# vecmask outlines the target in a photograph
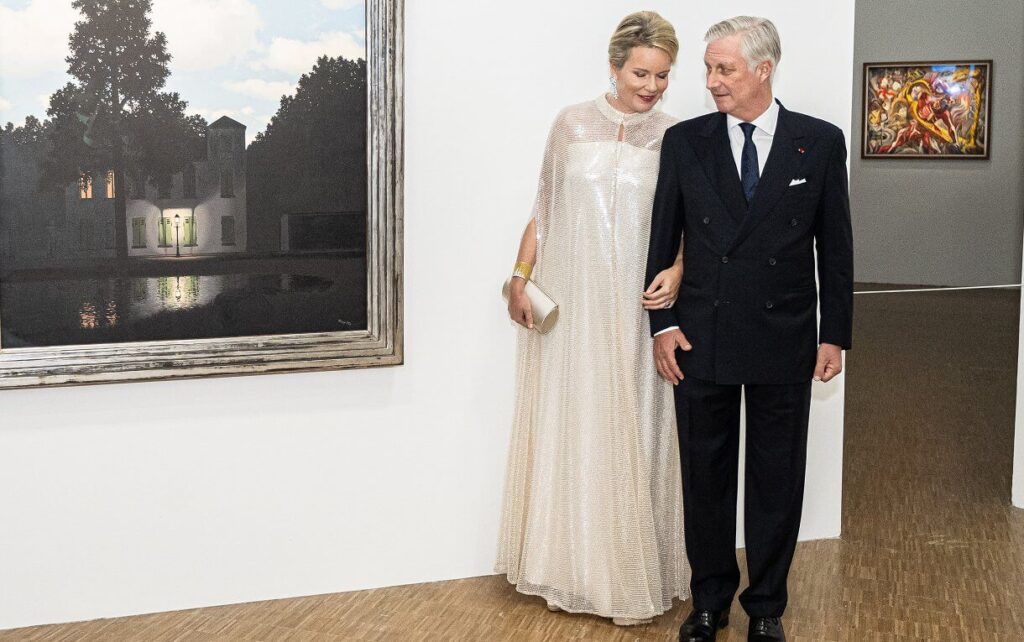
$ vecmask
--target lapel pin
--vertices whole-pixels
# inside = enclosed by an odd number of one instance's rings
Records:
[[[802,147],[798,147],[797,149],[798,153],[803,154],[805,153],[805,149]]]

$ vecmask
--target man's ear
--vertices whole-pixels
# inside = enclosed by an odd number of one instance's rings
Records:
[[[773,65],[770,61],[764,61],[758,66],[759,76],[762,82],[766,81],[770,79]]]

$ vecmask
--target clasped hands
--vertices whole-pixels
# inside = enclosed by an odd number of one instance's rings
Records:
[[[673,329],[654,336],[654,357],[657,370],[661,377],[676,386],[684,378],[684,374],[680,368],[676,356],[676,350],[680,349],[688,352],[692,350],[692,345],[683,332],[678,329]],[[813,377],[815,381],[827,382],[842,372],[843,366],[842,348],[834,344],[822,343],[818,347],[816,364]]]

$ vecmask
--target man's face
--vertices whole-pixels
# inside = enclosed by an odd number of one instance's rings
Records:
[[[740,34],[734,34],[708,43],[704,57],[707,79],[706,85],[714,100],[718,111],[733,115],[744,120],[756,118],[765,108],[765,101],[770,99],[770,87],[769,83],[771,63],[763,61],[752,71],[743,53]]]

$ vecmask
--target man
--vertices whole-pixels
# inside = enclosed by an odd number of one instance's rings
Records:
[[[654,205],[646,281],[674,261],[683,236],[685,240],[683,284],[674,307],[650,312],[656,364],[660,375],[675,385],[684,492],[685,536],[692,572],[693,611],[679,630],[683,642],[712,640],[725,624],[740,576],[735,555],[735,515],[741,390],[746,398],[745,538],[750,585],[739,598],[750,618],[749,641],[785,640],[781,619],[787,603],[787,579],[801,519],[811,381],[827,382],[842,371],[842,350],[850,347],[852,319],[852,236],[849,212],[845,144],[841,130],[823,121],[787,110],[773,99],[771,81],[781,50],[775,25],[763,18],[737,17],[712,26],[706,36],[707,86],[720,112],[682,122],[665,132]],[[816,324],[815,244],[821,304],[820,329]]]

